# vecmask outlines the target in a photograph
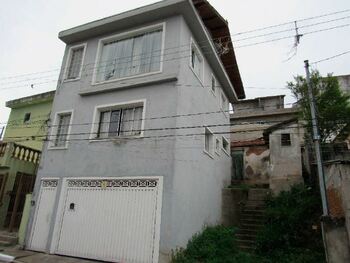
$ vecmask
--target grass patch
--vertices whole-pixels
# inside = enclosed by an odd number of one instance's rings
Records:
[[[172,258],[172,263],[187,263],[206,262],[210,263],[229,262],[237,262],[232,260],[233,258],[238,257],[245,257],[238,250],[235,240],[235,230],[236,229],[222,226],[209,226],[204,229],[202,233],[195,234],[192,238],[188,243],[186,249],[180,249],[174,252]]]

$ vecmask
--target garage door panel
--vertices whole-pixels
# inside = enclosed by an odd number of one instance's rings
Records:
[[[56,194],[57,190],[58,180],[54,179],[42,179],[41,182],[39,194],[37,201],[36,209],[34,215],[34,219],[31,233],[28,248],[32,250],[44,252],[46,250],[48,238],[51,222]]]
[[[155,246],[155,239],[157,223],[157,210],[161,208],[158,203],[158,197],[159,191],[158,184],[152,185],[113,187],[67,187],[65,198],[62,221],[56,253],[75,256],[114,261],[139,262],[153,262],[156,257]]]

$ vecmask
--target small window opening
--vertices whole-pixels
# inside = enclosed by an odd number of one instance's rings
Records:
[[[291,139],[290,134],[281,134],[281,145],[284,146],[291,146]]]
[[[27,123],[30,121],[31,113],[25,113],[24,117],[24,121],[22,122]]]

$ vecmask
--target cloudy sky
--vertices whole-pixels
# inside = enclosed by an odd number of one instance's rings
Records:
[[[257,31],[247,34],[235,35],[238,33],[269,26],[340,11],[350,9],[350,0],[267,0],[263,1],[255,0],[210,0],[211,4],[228,20],[231,32],[234,36],[237,59],[246,92],[248,98],[270,95],[286,94],[286,103],[292,103],[293,99],[285,87],[285,83],[292,79],[293,75],[304,74],[303,61],[307,59],[315,61],[350,50],[350,11],[311,20],[305,20],[298,22],[300,33],[304,33],[337,27],[342,27],[312,34],[305,34],[300,40],[296,55],[289,60],[294,42],[293,38],[256,45],[246,46],[250,44],[293,35],[293,30],[277,34],[274,32],[287,30],[293,28],[293,23],[263,31]],[[0,123],[6,122],[10,111],[5,106],[6,101],[55,89],[65,45],[57,37],[59,31],[88,22],[135,8],[156,2],[151,0],[134,0],[130,1],[102,0],[1,0],[0,19],[0,30],[1,34],[0,49]],[[331,72],[337,75],[350,74],[350,54],[315,65],[324,74]],[[258,36],[263,34],[268,35],[246,40],[241,39]]]

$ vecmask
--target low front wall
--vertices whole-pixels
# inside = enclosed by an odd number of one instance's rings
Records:
[[[341,263],[350,262],[350,190],[350,161],[332,161],[330,162],[326,162],[324,166],[324,170],[327,193],[329,212],[331,218],[343,223],[339,224],[326,223],[325,232],[329,262],[332,263]]]
[[[222,221],[223,225],[228,226],[238,226],[239,224],[240,219],[241,209],[246,202],[248,198],[248,192],[246,189],[234,188],[226,188],[222,189]]]

